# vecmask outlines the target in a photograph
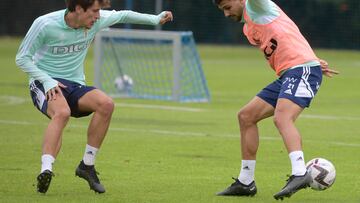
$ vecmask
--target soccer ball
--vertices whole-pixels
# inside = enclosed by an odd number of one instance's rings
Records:
[[[336,171],[334,165],[329,161],[323,158],[315,158],[311,160],[306,164],[306,165],[308,172],[311,174],[312,180],[311,184],[310,182],[310,187],[315,190],[324,190],[328,188],[334,183],[336,176]]]
[[[131,77],[127,75],[122,75],[124,76],[119,76],[115,78],[114,84],[116,89],[119,91],[129,91],[131,90],[133,85],[133,81]]]

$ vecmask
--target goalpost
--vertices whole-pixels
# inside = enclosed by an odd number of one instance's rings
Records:
[[[98,33],[95,39],[95,86],[114,97],[127,97],[148,99],[167,100],[182,102],[206,102],[210,100],[209,92],[192,32],[159,31],[116,29],[107,29]]]

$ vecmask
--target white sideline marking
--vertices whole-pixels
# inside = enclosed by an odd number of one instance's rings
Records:
[[[147,133],[150,133],[167,135],[186,136],[192,136],[207,137],[208,135],[207,133],[189,132],[170,131],[154,129],[143,130],[143,129],[118,128],[112,128],[112,127],[108,129],[111,131],[136,132]],[[35,123],[24,121],[23,121],[22,121],[0,120],[0,124],[21,125],[44,125],[44,123]],[[359,144],[355,143],[333,142],[325,142],[333,145],[349,147],[360,147],[360,142]],[[260,139],[263,140],[278,141],[282,141],[281,137],[276,137],[260,136]],[[217,134],[215,135],[211,135],[211,137],[223,137],[236,138],[240,135],[224,134]],[[74,128],[86,128],[89,126],[85,125],[71,125],[71,124],[67,127]],[[310,140],[306,140],[306,142],[316,142],[311,140]]]
[[[195,112],[202,112],[209,111],[206,109],[195,108],[185,107],[180,107],[172,106],[158,105],[136,104],[119,103],[115,103],[116,107],[117,106],[128,108],[135,108],[150,109],[167,110],[174,111]],[[344,120],[355,121],[360,120],[360,117],[335,116],[329,115],[313,115],[304,114],[300,115],[301,118],[310,119],[331,120]],[[2,95],[4,96],[0,96],[0,105],[15,105],[22,104],[32,100],[21,97],[8,95]]]
[[[4,96],[0,96],[0,105],[15,105],[22,104],[28,101],[30,101],[30,99],[27,99],[22,97],[6,95],[2,95]]]
[[[6,124],[19,125],[35,125],[37,124],[25,121],[18,121],[4,120],[0,120],[1,125],[2,124]]]
[[[195,112],[202,112],[207,111],[204,109],[195,108],[185,107],[167,106],[163,105],[157,105],[137,104],[133,104],[119,103],[115,103],[116,106],[131,108],[153,109],[165,110],[176,111]],[[4,96],[0,96],[0,105],[15,105],[22,104],[28,101],[32,101],[31,100],[26,98],[16,96],[6,95],[2,95]]]
[[[166,110],[177,111],[195,112],[202,112],[207,110],[197,108],[181,107],[170,106],[160,105],[156,105],[138,104],[133,104],[119,103],[115,103],[116,106],[124,107],[135,108],[152,109]]]
[[[166,106],[164,105],[157,105],[137,104],[131,104],[121,103],[117,103],[114,105],[122,107],[135,108],[152,109],[165,110],[178,111],[197,112],[203,112],[208,111],[205,109],[193,108],[185,107]],[[304,114],[299,116],[302,118],[309,119],[334,120],[360,120],[360,117],[350,117],[342,116],[322,115],[314,115]]]
[[[169,134],[181,136],[206,136],[206,134],[204,133],[186,132],[171,131],[161,130],[151,129],[145,130],[139,129],[121,128],[112,127],[108,129],[114,131],[132,132],[150,133],[161,134]],[[79,128],[79,127],[83,128],[87,128],[87,126],[83,125],[71,125],[71,127],[75,127]]]
[[[328,120],[360,120],[360,118],[358,117],[353,117],[337,116],[329,116],[331,115],[326,116],[322,115],[311,115],[303,114],[305,115],[300,115],[301,118],[315,119]]]

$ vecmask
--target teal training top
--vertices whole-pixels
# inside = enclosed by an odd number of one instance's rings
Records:
[[[251,20],[257,24],[267,24],[271,22],[279,16],[280,16],[280,13],[275,3],[269,0],[247,0],[246,3],[246,10]]]
[[[90,29],[81,28],[75,29],[68,26],[65,21],[65,15],[68,10],[60,10],[38,17],[33,23],[21,44],[16,57],[16,64],[25,72],[29,75],[29,82],[36,80],[40,81],[44,86],[45,92],[57,86],[58,82],[52,78],[60,78],[76,82],[85,85],[84,62],[88,49],[97,32],[116,23],[127,23],[140,24],[155,25],[159,24],[160,20],[165,14],[165,11],[158,15],[143,14],[127,10],[119,11],[114,11],[100,10],[100,17]]]

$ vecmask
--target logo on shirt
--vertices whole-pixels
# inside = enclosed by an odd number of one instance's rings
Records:
[[[91,40],[90,40],[88,41],[87,41],[75,44],[63,46],[57,46],[53,47],[53,49],[52,53],[56,55],[59,55],[68,54],[80,52],[88,48],[91,42]]]
[[[276,40],[272,38],[269,42],[268,44],[263,51],[266,59],[269,60],[270,58],[273,54],[277,48],[278,44],[277,40]]]

